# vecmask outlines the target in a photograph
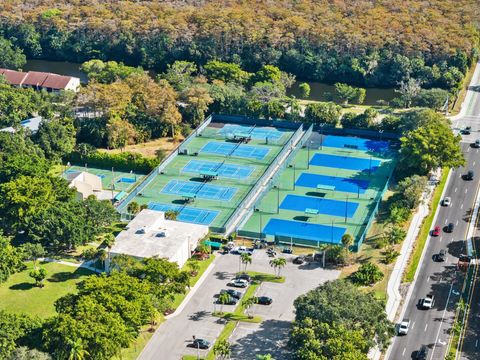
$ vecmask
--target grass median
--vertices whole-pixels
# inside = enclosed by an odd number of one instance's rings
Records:
[[[445,187],[449,172],[449,168],[444,168],[442,177],[439,185],[435,188],[430,207],[430,214],[425,218],[423,223],[419,234],[415,243],[413,251],[406,271],[404,277],[404,282],[412,282],[413,280],[418,266],[427,240],[431,230],[434,217],[435,217],[436,211],[440,202],[444,187]]]

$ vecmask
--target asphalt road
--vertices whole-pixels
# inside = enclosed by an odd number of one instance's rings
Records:
[[[454,128],[472,127],[472,134],[463,136],[461,144],[467,163],[466,167],[453,170],[444,195],[452,198],[452,204],[448,207],[440,207],[436,221],[433,226],[445,227],[448,223],[453,223],[455,227],[453,233],[447,233],[442,229],[440,236],[430,238],[412,294],[408,302],[403,318],[408,318],[411,322],[409,333],[405,336],[397,336],[394,340],[389,358],[391,360],[415,358],[417,352],[422,345],[427,345],[429,349],[428,359],[444,359],[450,329],[455,315],[455,305],[458,300],[463,283],[463,274],[455,270],[459,255],[466,252],[465,240],[472,210],[480,182],[480,150],[472,147],[471,143],[480,137],[480,84],[480,77],[477,72],[469,89],[474,92],[463,116],[453,123]],[[421,310],[418,306],[419,300],[429,294],[434,294],[435,302],[433,308],[429,310]],[[447,258],[445,262],[434,262],[435,255],[442,249],[447,250]],[[469,170],[474,170],[475,176],[474,181],[466,181],[461,177]],[[475,359],[480,358],[477,352]]]

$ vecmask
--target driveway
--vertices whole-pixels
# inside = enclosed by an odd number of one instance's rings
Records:
[[[226,284],[239,269],[239,255],[219,255],[215,260],[213,269],[194,295],[178,315],[169,319],[159,327],[138,358],[144,360],[179,360],[182,356],[187,354],[196,355],[197,350],[187,347],[194,335],[198,338],[203,338],[214,343],[224,326],[224,320],[212,316],[214,295],[218,294],[221,289],[227,288]],[[233,358],[240,359],[255,359],[255,352],[250,351],[253,345],[263,352],[278,353],[277,343],[286,341],[291,321],[294,317],[293,310],[293,300],[300,295],[317,286],[324,281],[334,279],[339,276],[339,271],[324,270],[316,266],[306,267],[291,264],[291,256],[285,255],[289,261],[281,273],[287,277],[284,284],[264,283],[259,287],[257,294],[261,295],[265,294],[273,298],[273,304],[269,306],[253,305],[251,312],[262,316],[264,322],[260,324],[252,324],[240,323],[229,342],[238,343],[234,347]],[[254,253],[252,262],[246,270],[273,273],[273,269],[269,266],[269,259],[264,250],[258,250]],[[234,307],[225,305],[223,311],[233,311]],[[204,356],[207,352],[200,349],[200,356]]]

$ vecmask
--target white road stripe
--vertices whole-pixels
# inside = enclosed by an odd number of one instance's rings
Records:
[[[477,347],[478,343],[478,338],[475,343],[475,347]],[[478,150],[477,149],[477,151],[478,151]]]
[[[465,193],[467,193],[468,189],[465,189]]]
[[[457,192],[457,188],[455,188],[454,192]],[[461,175],[460,174],[460,176],[461,176]]]
[[[458,219],[456,222],[456,225],[458,225]]]
[[[434,355],[436,345],[437,345],[440,333],[447,309],[450,297],[452,292],[453,287],[453,283],[452,281],[450,288],[446,303],[442,316],[439,328],[437,332],[436,338],[433,349],[432,350],[432,354],[430,358],[430,360],[432,360]]]
[[[448,219],[446,219],[445,222],[446,225],[448,220]]]
[[[439,240],[440,243],[442,241],[442,237],[440,237]]]
[[[415,325],[415,322],[413,322],[411,328],[413,329]]]
[[[425,333],[428,327],[428,323],[426,324],[425,325],[424,331]]]
[[[406,348],[404,348],[402,354],[403,357],[406,351]]]

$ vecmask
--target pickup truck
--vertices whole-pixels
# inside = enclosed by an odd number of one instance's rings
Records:
[[[421,301],[420,303],[422,308],[426,309],[430,309],[433,307],[434,301],[434,296],[429,294],[430,295],[426,295],[425,298],[421,299]]]

